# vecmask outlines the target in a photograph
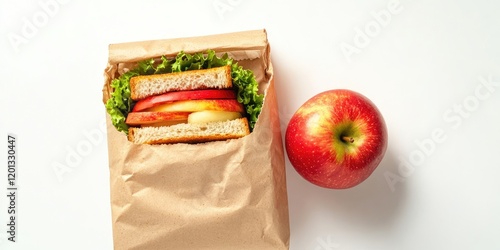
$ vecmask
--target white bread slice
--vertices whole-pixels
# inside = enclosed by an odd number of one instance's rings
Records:
[[[130,127],[128,137],[129,141],[138,144],[160,144],[183,143],[197,143],[211,141],[233,139],[240,138],[250,133],[247,118],[238,118],[238,119],[200,124],[191,124],[185,123],[168,126],[152,127]]]
[[[150,75],[144,75],[133,77],[130,80],[131,98],[136,101],[150,96],[157,95],[173,91],[204,89],[226,89],[232,87],[231,69],[229,65],[208,69],[195,70],[162,74]]]

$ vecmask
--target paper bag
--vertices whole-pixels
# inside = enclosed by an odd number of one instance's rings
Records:
[[[284,156],[274,84],[270,50],[265,29],[207,36],[115,44],[109,46],[109,62],[105,71],[104,102],[111,92],[110,81],[139,61],[164,55],[174,57],[180,50],[187,53],[204,52],[209,48],[218,53],[227,53],[246,69],[253,71],[259,84],[259,91],[265,94],[263,108],[252,133],[240,139],[195,144],[145,145],[134,144],[128,141],[125,134],[116,130],[107,114],[111,202],[114,249],[240,249],[289,249],[289,225]]]

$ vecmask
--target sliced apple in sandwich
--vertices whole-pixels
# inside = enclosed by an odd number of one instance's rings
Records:
[[[218,100],[188,100],[172,102],[161,104],[145,110],[151,112],[194,112],[206,110],[222,111],[239,112],[244,112],[244,106],[235,99],[220,99]]]
[[[188,118],[188,123],[192,124],[199,123],[205,123],[222,121],[226,121],[235,119],[243,117],[241,116],[243,115],[239,112],[221,111],[206,110],[204,111],[194,112],[189,115]]]

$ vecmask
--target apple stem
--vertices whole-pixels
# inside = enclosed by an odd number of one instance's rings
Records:
[[[347,136],[343,136],[342,139],[343,141],[347,143],[348,141],[348,143],[352,143],[354,142],[354,138],[352,137]]]

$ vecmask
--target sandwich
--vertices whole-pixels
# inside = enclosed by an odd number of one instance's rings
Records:
[[[201,53],[190,55],[180,51],[175,58],[170,59],[164,56],[157,59],[149,59],[138,63],[135,67],[112,80],[110,85],[112,89],[110,98],[106,101],[106,108],[111,117],[113,125],[120,131],[125,133],[129,141],[140,144],[198,143],[219,140],[237,139],[246,136],[253,130],[263,102],[263,95],[258,93],[258,84],[252,71],[244,69],[225,54],[219,57],[212,50],[208,50],[205,54]]]
[[[232,88],[231,67],[227,65],[221,67],[155,75],[137,76],[130,79],[131,99],[137,102],[132,110],[127,116],[125,123],[130,126],[128,132],[128,139],[135,143],[146,143],[150,144],[165,143],[192,142],[233,139],[240,138],[250,133],[247,117],[243,117],[244,113],[244,106],[236,100],[236,95]]]

